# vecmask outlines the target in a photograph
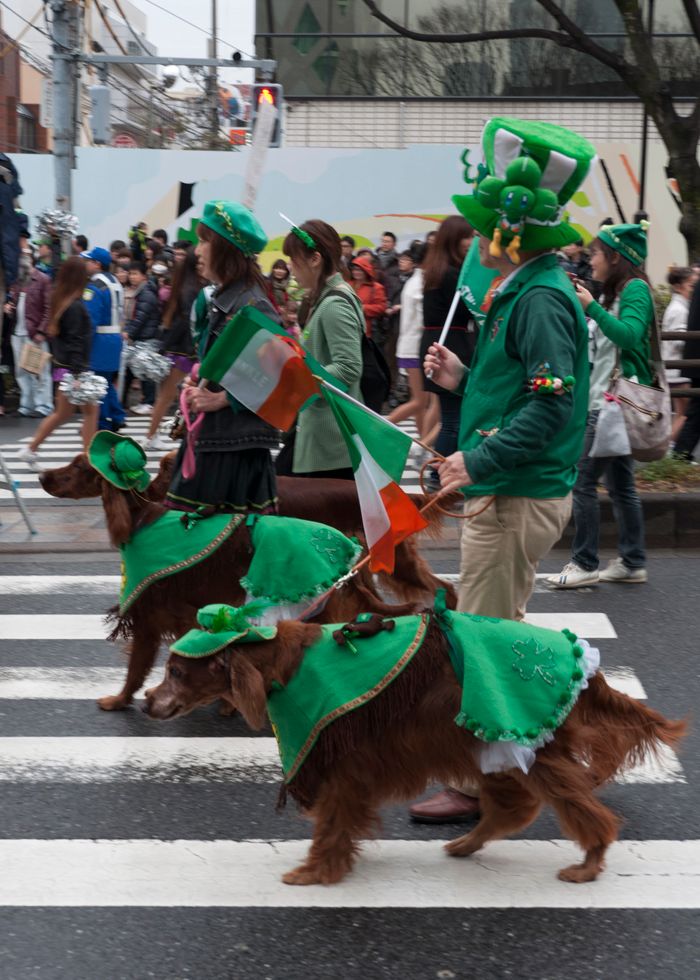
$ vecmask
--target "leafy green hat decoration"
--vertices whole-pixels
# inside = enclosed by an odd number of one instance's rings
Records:
[[[197,622],[201,628],[191,630],[170,647],[171,652],[190,658],[202,658],[213,654],[231,644],[258,642],[273,639],[277,633],[276,627],[257,626],[249,621],[258,617],[273,604],[266,599],[259,599],[240,607],[235,607],[223,604],[213,604],[200,608],[197,614]]]
[[[315,251],[318,247],[311,235],[297,225],[288,217],[279,211],[279,216],[291,226],[292,233],[296,235],[310,250]]]

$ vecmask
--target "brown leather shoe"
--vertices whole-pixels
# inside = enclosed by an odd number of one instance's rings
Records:
[[[448,787],[428,799],[412,806],[409,811],[411,818],[414,822],[437,824],[446,823],[464,823],[478,818],[480,814],[478,798],[468,796],[452,788]]]

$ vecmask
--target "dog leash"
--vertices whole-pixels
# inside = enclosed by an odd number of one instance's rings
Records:
[[[205,412],[200,412],[192,421],[187,400],[187,390],[184,386],[180,393],[179,403],[186,431],[185,436],[185,442],[186,446],[182,466],[182,476],[188,480],[195,476],[196,469],[196,460],[194,452],[194,447],[202,424],[204,420]]]

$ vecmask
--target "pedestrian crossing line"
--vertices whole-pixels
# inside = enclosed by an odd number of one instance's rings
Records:
[[[124,668],[116,667],[38,667],[0,666],[0,700],[94,700],[121,686],[124,678]],[[625,667],[610,667],[603,671],[606,681],[618,691],[639,700],[645,700],[647,696],[641,683],[632,669]]]
[[[0,614],[0,640],[104,640],[107,632],[102,614],[28,614]],[[546,628],[557,630],[569,629],[579,637],[589,639],[615,639],[617,634],[608,616],[602,613],[571,612],[551,613],[527,613],[525,622]]]
[[[14,576],[0,576],[0,594],[11,595],[31,595],[48,594],[52,595],[71,594],[82,594],[87,595],[104,594],[115,595],[119,589],[121,580],[119,575],[75,575],[71,576],[55,575],[18,575]]]
[[[0,737],[0,782],[55,782],[68,783],[125,782],[225,783],[278,784],[282,776],[276,739],[269,737],[216,737],[72,736],[64,737],[43,736],[39,737]],[[674,751],[663,745],[657,756],[648,756],[642,763],[620,776],[615,782],[625,784],[686,784],[686,779],[680,762]]]
[[[353,873],[335,886],[289,887],[280,881],[282,874],[304,861],[310,844],[307,840],[202,841],[198,840],[55,840],[13,839],[0,841],[0,905],[7,907],[47,907],[388,908],[696,909],[700,907],[700,841],[620,841],[611,846],[606,856],[606,870],[596,882],[575,885],[557,880],[556,873],[561,867],[580,860],[580,849],[566,840],[496,841],[467,860],[450,859],[438,841],[383,840],[364,843]]]

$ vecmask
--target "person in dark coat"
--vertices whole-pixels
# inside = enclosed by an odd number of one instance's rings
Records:
[[[17,198],[23,193],[15,166],[6,154],[0,152],[0,334],[2,333],[3,311],[9,289],[17,278],[19,264],[21,220],[17,207]]]
[[[93,329],[91,320],[82,297],[88,280],[88,274],[85,262],[82,258],[74,256],[67,259],[58,270],[52,295],[47,330],[53,358],[53,380],[58,383],[69,373],[75,376],[89,370]],[[42,421],[30,443],[18,453],[17,458],[29,464],[32,469],[39,469],[37,449],[54,429],[73,418],[76,408],[59,388],[56,392],[54,412]],[[97,428],[99,406],[95,404],[84,404],[79,407],[83,417],[81,437],[86,452]]]
[[[686,420],[675,444],[675,453],[690,462],[700,439],[700,397],[694,397],[689,399],[690,404],[686,416]],[[691,299],[687,324],[688,331],[700,331],[700,279],[696,284]],[[690,338],[685,341],[684,359],[700,359],[700,339]],[[691,379],[691,388],[700,388],[700,367],[683,368],[683,372]]]
[[[160,323],[160,305],[155,287],[149,279],[145,265],[142,261],[134,260],[129,265],[129,284],[135,290],[131,310],[125,325],[125,337],[129,344],[133,344],[157,339]],[[151,415],[156,395],[156,387],[153,381],[146,379],[141,379],[142,404],[134,406],[131,410],[135,415]],[[128,394],[135,377],[128,367],[125,373],[124,389],[122,399],[124,406],[128,404]]]

